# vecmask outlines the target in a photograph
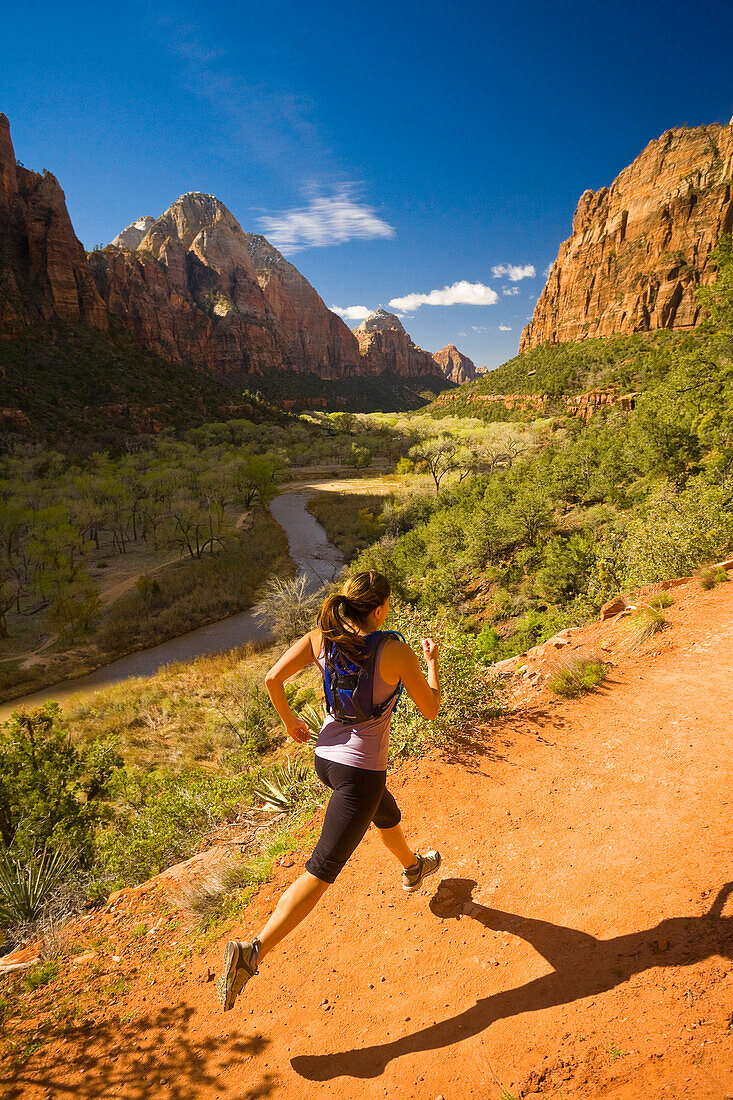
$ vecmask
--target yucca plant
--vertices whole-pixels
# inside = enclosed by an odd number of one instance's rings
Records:
[[[60,850],[52,852],[45,847],[41,855],[23,859],[16,858],[7,851],[0,852],[0,925],[10,927],[33,922],[39,918],[55,889],[67,874],[73,862],[71,858]]]
[[[316,709],[311,703],[306,703],[300,710],[298,715],[306,724],[311,732],[310,737],[311,742],[317,741],[320,732],[326,715],[325,707],[321,702]]]
[[[285,813],[291,812],[304,800],[303,795],[307,792],[312,772],[312,763],[309,756],[303,754],[288,758],[286,762],[277,764],[253,786],[253,793],[262,800],[266,808]]]

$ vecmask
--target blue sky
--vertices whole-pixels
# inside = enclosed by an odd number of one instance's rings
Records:
[[[452,341],[480,364],[496,365],[515,353],[519,338],[583,190],[608,185],[650,140],[674,125],[727,122],[733,113],[730,55],[733,6],[710,0],[698,15],[681,3],[477,3],[256,3],[129,3],[15,5],[4,15],[0,51],[0,107],[10,118],[17,156],[28,168],[52,170],[62,184],[77,233],[87,248],[109,239],[143,213],[157,215],[187,189],[212,192],[225,202],[247,230],[265,232],[309,278],[329,306],[374,308],[402,298],[403,323],[418,344],[432,351]]]

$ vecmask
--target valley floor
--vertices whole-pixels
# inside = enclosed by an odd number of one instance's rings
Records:
[[[218,970],[224,937],[203,954],[162,971],[128,934],[112,949],[119,958],[96,959],[106,972],[85,980],[82,962],[68,979],[82,1004],[117,973],[126,981],[126,991],[53,1039],[3,1079],[3,1095],[10,1097],[247,1098],[358,1100],[388,1096],[402,1100],[502,1100],[537,1095],[566,1100],[720,1100],[733,1092],[733,868],[733,583],[706,592],[691,583],[676,590],[669,628],[634,655],[618,654],[606,685],[577,701],[558,703],[539,692],[526,707],[455,744],[451,752],[404,764],[391,777],[409,837],[418,847],[439,846],[445,865],[417,896],[403,896],[399,877],[372,831],[306,926],[268,959],[229,1015],[216,1005],[210,971]],[[303,864],[286,858],[246,911],[240,935],[250,935]],[[618,637],[608,622],[594,625],[594,641]],[[181,927],[167,936],[186,939]]]

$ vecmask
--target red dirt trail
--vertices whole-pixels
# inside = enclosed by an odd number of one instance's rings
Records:
[[[619,650],[607,684],[577,701],[558,702],[538,692],[532,706],[491,724],[456,749],[401,766],[389,783],[402,806],[407,836],[417,847],[438,846],[445,856],[442,870],[414,896],[403,895],[398,874],[372,831],[309,922],[267,959],[230,1014],[219,1011],[206,967],[219,968],[222,941],[154,985],[129,944],[120,963],[130,982],[126,997],[34,1054],[3,1086],[7,1098],[88,1097],[319,1100],[437,1100],[501,1100],[531,1095],[566,1100],[720,1100],[733,1095],[733,896],[724,887],[733,880],[733,583],[706,592],[690,583],[676,590],[669,628],[631,656]],[[254,898],[239,935],[250,936],[303,864],[299,856]],[[619,638],[618,627],[604,622],[583,632],[590,644]]]

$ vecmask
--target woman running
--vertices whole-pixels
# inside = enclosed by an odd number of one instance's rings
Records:
[[[436,719],[441,697],[436,643],[430,638],[421,641],[428,674],[425,678],[417,656],[398,634],[381,630],[389,611],[390,584],[383,575],[372,570],[350,576],[342,592],[326,598],[319,613],[316,628],[292,644],[265,676],[267,690],[289,736],[301,743],[309,741],[309,727],[291,711],[284,689],[284,682],[315,661],[323,673],[328,711],[315,748],[315,770],[320,780],[331,789],[320,838],[300,877],[285,891],[262,931],[250,941],[229,941],[224,952],[223,973],[217,985],[219,999],[225,1011],[232,1008],[239,993],[267,954],[304,920],[337,877],[373,822],[384,845],[401,864],[403,890],[411,892],[440,867],[441,857],[437,850],[421,854],[409,848],[400,825],[401,813],[391,793],[385,788],[391,715],[403,684],[425,719]]]

